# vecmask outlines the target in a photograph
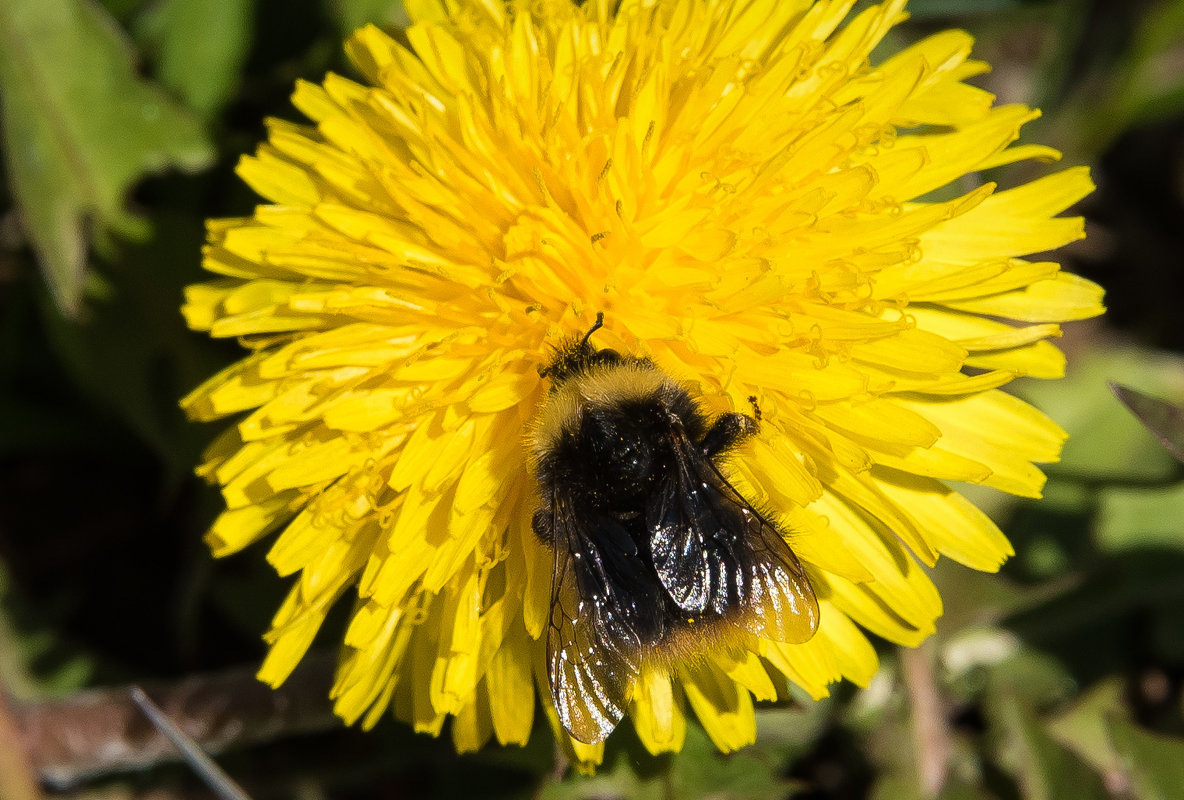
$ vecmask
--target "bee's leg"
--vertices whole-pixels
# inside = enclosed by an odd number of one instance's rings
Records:
[[[532,516],[532,529],[539,541],[548,546],[553,546],[555,536],[553,528],[554,516],[552,508],[548,506],[544,506],[535,510]]]
[[[707,431],[702,440],[700,447],[705,456],[712,457],[736,445],[749,436],[755,434],[758,428],[756,419],[743,414],[731,412],[720,415]]]

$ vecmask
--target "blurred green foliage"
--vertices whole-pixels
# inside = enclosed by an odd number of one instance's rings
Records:
[[[149,172],[175,166],[194,171],[210,166],[214,151],[197,116],[171,99],[163,89],[134,73],[135,49],[101,8],[68,0],[11,0],[0,7],[0,29],[4,44],[0,51],[0,83],[4,87],[3,125],[8,184],[22,219],[22,229],[36,253],[58,310],[70,316],[78,315],[85,284],[89,226],[133,239],[147,235],[147,228],[125,205],[130,186]]]
[[[1004,101],[1039,104],[1046,115],[1024,135],[1062,148],[1069,163],[1089,163],[1101,188],[1083,204],[1091,239],[1061,255],[1069,268],[1104,284],[1112,311],[1107,323],[1068,326],[1069,376],[1062,382],[1017,384],[1016,389],[1059,421],[1073,436],[1039,504],[975,493],[1006,529],[1018,553],[997,577],[942,564],[933,572],[948,605],[938,636],[915,654],[882,647],[883,670],[867,690],[840,686],[831,700],[762,710],[758,745],[734,756],[717,755],[693,724],[682,754],[653,759],[623,729],[597,776],[556,778],[549,735],[541,723],[528,747],[456,757],[447,742],[417,737],[390,721],[371,734],[345,730],[285,739],[225,759],[257,797],[632,797],[1045,799],[1184,797],[1184,487],[1181,466],[1157,440],[1184,441],[1178,406],[1184,399],[1184,327],[1178,323],[1184,292],[1184,0],[991,0],[913,0],[913,20],[893,35],[907,40],[951,25],[970,29],[994,71],[982,81]],[[177,311],[182,286],[199,279],[204,218],[248,213],[254,200],[232,173],[235,160],[261,140],[265,116],[297,117],[286,98],[296,78],[319,80],[328,69],[351,73],[340,52],[343,35],[366,21],[397,27],[406,20],[397,0],[4,0],[0,5],[0,123],[4,208],[0,233],[0,684],[25,701],[118,681],[179,678],[260,658],[259,635],[284,588],[259,557],[212,563],[199,540],[218,503],[189,473],[210,432],[183,420],[175,400],[239,352],[186,331]],[[193,784],[176,769],[94,784],[97,797]],[[918,736],[919,697],[937,700],[940,744]],[[1169,404],[1134,400],[1135,416],[1107,388],[1110,380]],[[1012,182],[1030,177],[1025,165],[999,179]]]

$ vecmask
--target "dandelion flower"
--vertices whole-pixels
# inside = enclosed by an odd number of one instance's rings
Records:
[[[925,570],[943,555],[979,570],[995,570],[1013,552],[1003,534],[950,485],[967,481],[1034,498],[1045,480],[1035,464],[1057,459],[1065,435],[1051,420],[998,388],[1017,376],[1060,377],[1057,322],[1100,314],[1101,290],[1048,261],[1024,259],[1082,237],[1082,220],[1057,216],[1092,189],[1086,170],[1069,168],[1005,191],[964,177],[1021,159],[1056,159],[1049,147],[1013,144],[1035,110],[1004,104],[964,81],[984,71],[963,31],[937,33],[873,65],[870,53],[903,15],[903,0],[892,0],[850,16],[852,2],[769,0],[541,0],[407,0],[409,49],[372,26],[356,32],[347,49],[365,84],[335,75],[296,87],[294,103],[312,124],[270,121],[268,141],[238,166],[241,177],[268,201],[247,218],[211,221],[204,266],[220,278],[188,289],[184,313],[192,328],[240,340],[251,353],[183,399],[195,419],[238,419],[210,448],[199,473],[220,486],[227,506],[207,536],[215,555],[231,554],[278,530],[267,559],[295,583],[275,617],[260,678],[277,685],[293,670],[336,601],[354,604],[332,695],[343,719],[372,726],[388,709],[419,731],[439,733],[448,717],[458,749],[527,741],[538,697],[563,743],[581,763],[598,762],[603,747],[572,741],[557,723],[543,663],[553,557],[529,526],[538,501],[524,439],[549,385],[539,372],[565,338],[586,332],[603,311],[597,345],[647,357],[690,387],[712,415],[760,402],[762,429],[730,466],[736,487],[774,514],[819,596],[820,626],[803,644],[761,640],[639,675],[626,714],[649,751],[679,750],[691,714],[722,751],[754,741],[754,700],[785,698],[790,683],[819,698],[840,678],[864,686],[878,665],[866,632],[909,646],[932,634],[943,606]]]

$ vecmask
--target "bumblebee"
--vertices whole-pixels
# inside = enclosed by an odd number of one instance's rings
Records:
[[[723,413],[711,421],[687,389],[662,372],[653,361],[594,347],[589,341],[604,319],[601,314],[586,335],[563,344],[540,374],[552,383],[529,440],[541,501],[531,520],[534,533],[554,554],[546,659],[551,693],[561,723],[575,739],[589,744],[605,740],[623,716],[634,681],[645,666],[696,658],[747,633],[779,641],[798,643],[810,640],[818,625],[818,603],[805,571],[776,526],[737,491],[722,473],[719,462],[757,431],[759,414]]]

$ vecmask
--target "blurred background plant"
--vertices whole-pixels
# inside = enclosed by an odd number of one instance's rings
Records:
[[[1002,101],[1038,105],[1046,115],[1025,130],[1025,139],[1058,146],[1068,164],[1090,164],[1100,189],[1082,204],[1090,238],[1060,253],[1066,267],[1107,287],[1108,317],[1066,327],[1069,376],[1060,382],[1018,381],[1014,388],[1058,420],[1073,435],[1040,503],[974,493],[1007,531],[1018,553],[997,577],[942,562],[934,572],[948,607],[936,637],[914,652],[881,647],[882,671],[867,691],[840,685],[827,701],[761,710],[759,744],[731,757],[718,756],[700,731],[690,731],[682,754],[653,759],[623,730],[596,777],[560,776],[545,723],[524,750],[495,748],[458,758],[449,743],[419,736],[389,720],[367,735],[335,724],[324,700],[330,660],[315,660],[278,696],[252,682],[251,671],[264,652],[259,637],[285,588],[260,556],[213,562],[200,539],[219,503],[190,472],[211,432],[184,420],[176,399],[241,351],[187,331],[177,310],[183,285],[199,280],[204,219],[248,213],[256,200],[233,174],[234,162],[264,137],[264,117],[299,118],[287,99],[295,80],[351,71],[339,46],[347,32],[367,21],[396,28],[405,20],[398,0],[4,0],[0,5],[0,501],[0,797],[183,798],[211,796],[132,708],[120,686],[143,682],[190,733],[212,750],[256,798],[458,797],[1015,798],[1184,798],[1184,475],[1179,462],[1110,391],[1109,380],[1133,389],[1125,398],[1168,443],[1184,442],[1184,413],[1141,396],[1184,401],[1184,0],[913,0],[911,19],[885,48],[945,27],[965,27],[994,69],[980,81]],[[1003,172],[988,177],[1007,185],[1032,176]]]

